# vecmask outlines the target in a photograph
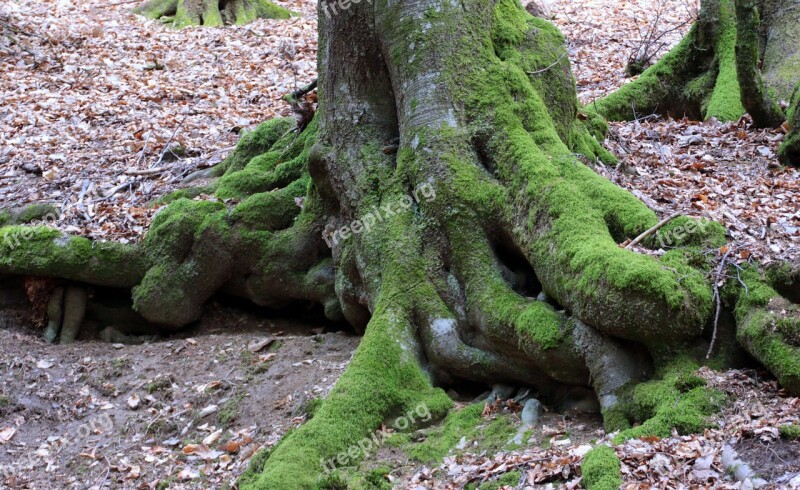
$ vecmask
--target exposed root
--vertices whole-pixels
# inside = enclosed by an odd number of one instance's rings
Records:
[[[435,418],[446,413],[451,401],[434,385],[462,381],[529,386],[544,403],[556,402],[565,393],[597,394],[608,428],[625,429],[620,438],[702,429],[721,400],[693,374],[693,345],[704,347],[715,306],[708,261],[697,261],[698,249],[724,244],[724,230],[718,226],[690,238],[659,259],[633,253],[618,245],[657,225],[659,219],[642,203],[580,163],[575,154],[601,160],[611,158],[592,135],[603,132],[597,118],[582,122],[562,38],[553,25],[527,15],[514,0],[464,0],[458,5],[436,3],[435,16],[428,2],[400,2],[392,9],[373,9],[367,2],[355,3],[333,20],[321,18],[320,29],[327,48],[321,51],[320,110],[303,131],[295,132],[292,120],[273,120],[246,136],[218,171],[214,201],[195,201],[178,194],[157,214],[144,241],[135,247],[101,244],[36,227],[32,239],[13,241],[27,227],[0,228],[0,274],[39,274],[69,280],[53,298],[52,320],[64,329],[80,316],[77,282],[130,289],[133,307],[144,320],[164,328],[179,328],[197,319],[209,298],[219,291],[277,309],[298,302],[323,305],[328,319],[345,320],[366,333],[351,364],[314,417],[267,455],[262,473],[249,473],[239,488],[313,488],[327,468],[356,464],[367,452],[358,445],[382,425],[420,405]],[[709,90],[688,97],[711,116],[724,106],[735,65],[732,3],[721,0],[716,17],[709,6],[691,38],[628,90],[630,96],[646,87],[671,92],[654,74],[694,59],[700,65],[693,81]],[[740,342],[795,390],[797,355],[786,335],[769,330],[775,311],[763,313],[777,293],[748,282],[750,295],[737,313]],[[628,110],[628,96],[611,96],[604,107],[612,112]],[[140,332],[104,329],[104,338],[133,340]],[[462,33],[444,56],[439,46],[455,32]],[[431,25],[420,31],[418,19],[431,15]],[[781,353],[790,348],[788,359],[774,357],[778,339]],[[433,192],[426,201],[416,195],[423,186]],[[688,218],[677,218],[664,227],[683,226]],[[700,80],[713,67],[719,77]],[[597,482],[615,483],[598,471]]]
[[[783,387],[796,396],[800,394],[800,310],[772,289],[756,271],[748,269],[743,272],[743,280],[747,285],[747,290],[740,292],[736,307],[737,325],[737,336],[740,344],[775,375]]]

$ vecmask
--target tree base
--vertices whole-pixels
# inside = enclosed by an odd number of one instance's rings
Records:
[[[242,25],[250,22],[258,18],[287,19],[293,15],[290,11],[267,0],[151,0],[133,11],[148,18],[160,20],[177,28],[192,26],[216,27],[233,24]]]
[[[346,321],[365,335],[350,365],[312,420],[286,437],[269,456],[262,471],[239,488],[314,488],[331,457],[354,462],[360,458],[355,446],[380,426],[423,404],[434,417],[443,415],[451,404],[440,387],[462,382],[528,386],[545,404],[566,390],[595,391],[609,428],[620,429],[652,419],[627,435],[699,429],[716,400],[676,363],[705,356],[712,336],[715,295],[709,275],[715,265],[707,252],[725,245],[725,230],[719,225],[698,228],[689,218],[676,219],[661,230],[681,239],[659,259],[619,246],[657,224],[659,218],[641,202],[580,162],[614,161],[594,136],[604,124],[579,106],[563,38],[554,25],[526,13],[516,0],[463,0],[459,2],[398,2],[390,9],[377,9],[369,2],[354,3],[330,19],[320,15],[320,109],[307,126],[299,127],[292,120],[276,119],[243,136],[234,153],[218,168],[213,201],[191,200],[183,190],[167,198],[143,242],[130,246],[91,242],[47,229],[0,228],[0,274],[50,276],[67,281],[130,289],[134,309],[149,322],[171,330],[198,320],[205,303],[218,292],[277,309],[298,303],[322,305],[329,320]],[[771,349],[750,343],[748,333],[739,335],[745,348],[776,371],[793,370],[794,357],[771,357]],[[751,325],[746,315],[765,305],[742,302],[736,326]],[[735,345],[735,328],[720,330],[720,344]],[[724,304],[729,310],[739,297],[734,291]],[[747,286],[756,292],[760,277]]]

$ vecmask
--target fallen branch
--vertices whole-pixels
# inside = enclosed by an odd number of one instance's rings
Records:
[[[545,68],[538,70],[530,72],[527,73],[530,75],[534,75],[543,73],[551,69],[560,63],[564,57],[568,54],[568,50],[565,49],[561,56],[554,62],[552,64]]]
[[[126,175],[139,176],[150,176],[156,174],[162,173],[170,169],[167,167],[160,167],[156,168],[142,170],[128,170],[124,172]]]
[[[676,212],[671,215],[660,222],[637,237],[632,241],[624,248],[629,249],[636,245],[637,245],[649,236],[654,233],[667,224],[682,213]]]
[[[719,316],[721,309],[721,298],[719,290],[719,283],[723,276],[722,274],[724,270],[726,262],[734,247],[728,246],[726,251],[723,256],[715,275],[712,277],[713,283],[713,292],[716,305],[715,318],[714,318],[712,338],[707,354],[706,359],[710,359],[714,349],[717,340]]]

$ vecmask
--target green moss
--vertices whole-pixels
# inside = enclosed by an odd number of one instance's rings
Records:
[[[514,488],[517,488],[521,478],[521,471],[511,471],[503,474],[496,480],[484,483],[480,485],[479,490],[499,490],[506,486]]]
[[[258,480],[265,467],[271,453],[276,448],[263,447],[251,458],[245,471],[240,477],[237,483],[240,488],[247,487],[254,485]]]
[[[56,230],[46,227],[11,226],[0,228],[0,273],[19,274],[27,275],[34,274],[53,277],[68,277],[100,285],[119,287],[131,287],[141,279],[146,269],[147,262],[135,247],[116,243],[94,242],[82,237],[69,237]]]
[[[347,486],[348,490],[392,490],[392,485],[386,477],[391,473],[391,468],[387,466],[380,466],[380,467],[368,469],[360,469],[351,477],[347,479]]]
[[[236,169],[250,153],[246,151],[253,143],[248,143],[244,145],[239,156],[231,161],[225,174],[219,181],[216,195],[224,199],[249,196],[256,193],[265,192],[288,185],[304,175],[308,158],[311,148],[316,141],[317,122],[315,118],[301,135],[297,136],[293,133],[286,133],[271,146],[269,151],[263,152],[249,158],[242,169]]]
[[[213,183],[208,185],[204,186],[179,189],[164,195],[152,202],[150,205],[156,207],[169,204],[180,199],[186,199],[191,200],[204,194],[213,195],[216,189],[217,185]]]
[[[430,431],[426,440],[412,447],[407,451],[410,457],[421,462],[430,463],[440,462],[463,439],[471,444],[468,450],[472,452],[483,451],[491,454],[507,446],[515,431],[513,423],[506,416],[499,416],[487,422],[482,416],[484,403],[478,403],[451,412],[440,427]],[[471,445],[473,441],[477,443],[477,448]]]
[[[244,169],[248,162],[255,157],[266,153],[280,140],[286,137],[295,124],[293,118],[274,118],[259,125],[255,130],[243,133],[232,154],[227,157],[219,166],[220,170],[224,172],[235,172]]]
[[[365,454],[358,450],[357,442],[363,438],[369,438],[374,430],[387,420],[424,407],[433,419],[443,416],[452,403],[442,390],[433,388],[412,357],[402,347],[406,343],[403,325],[408,320],[395,313],[378,308],[353,360],[313,418],[286,438],[270,457],[269,463],[260,478],[251,485],[240,485],[240,488],[282,488],[289,481],[296,488],[313,488],[318,482],[318,477],[333,457],[335,467],[345,466],[358,462]],[[353,458],[346,453],[353,447],[357,448]]]
[[[617,406],[612,409],[606,409],[602,411],[605,432],[609,433],[630,429],[631,425],[627,414],[623,406]]]
[[[300,213],[301,209],[297,204],[295,198],[305,198],[310,179],[306,176],[296,180],[286,187],[269,192],[255,194],[247,198],[234,209],[231,216],[234,222],[240,222],[252,228],[271,231],[288,228]]]
[[[621,472],[621,466],[620,461],[613,449],[607,446],[597,446],[586,454],[581,465],[581,470],[584,486],[589,490],[616,490],[622,485]]]
[[[613,121],[629,120],[644,114],[650,114],[659,109],[662,113],[670,111],[671,107],[670,103],[678,102],[679,106],[684,99],[678,91],[681,85],[675,83],[679,73],[686,69],[690,53],[693,46],[693,38],[696,34],[697,26],[695,24],[684,39],[654,65],[649,68],[635,81],[627,84],[618,90],[593,104],[591,107],[606,118]]]
[[[418,461],[429,463],[441,461],[462,438],[474,433],[476,429],[484,420],[481,415],[485,404],[477,403],[458,410],[454,410],[450,412],[439,429],[432,432],[425,441],[413,447],[409,452],[409,456]]]
[[[783,425],[778,429],[781,435],[784,439],[792,441],[800,440],[800,425],[792,424]]]
[[[258,18],[281,19],[287,19],[296,14],[267,0],[233,0],[226,2],[220,2],[216,0],[205,0],[197,2],[189,2],[185,0],[151,0],[133,11],[149,18],[159,20],[177,28],[201,25],[207,27],[219,27],[225,24],[245,24]]]
[[[632,387],[629,398],[625,403],[625,409],[630,419],[641,422],[639,426],[623,431],[615,437],[614,442],[620,443],[628,439],[648,436],[669,437],[674,429],[683,434],[696,433],[709,426],[709,417],[720,409],[724,401],[724,395],[716,389],[708,388],[703,380],[693,374],[698,367],[692,360],[678,356],[658,371],[656,379]]]
[[[237,393],[226,402],[223,404],[218,413],[218,421],[221,427],[225,428],[231,425],[238,417],[241,402],[245,397],[244,393]]]
[[[726,244],[726,230],[721,224],[703,219],[697,219],[685,216],[679,216],[671,221],[644,242],[648,247],[653,248],[697,247],[707,249],[719,248]]]
[[[789,133],[779,147],[778,153],[780,160],[783,164],[788,164],[800,166],[800,85],[795,89],[787,115],[787,120],[791,129]]]
[[[705,118],[714,117],[721,121],[736,121],[746,113],[741,100],[741,95],[736,66],[736,20],[734,6],[732,0],[719,0],[719,29],[716,47],[716,55],[718,59],[719,70],[714,89],[705,111]]]
[[[775,324],[776,330],[780,333],[786,343],[796,347],[800,346],[800,315],[796,310],[789,312],[786,317],[776,319]]]
[[[775,314],[760,310],[755,310],[747,315],[745,319],[739,327],[737,336],[741,344],[745,345],[748,351],[762,363],[769,371],[775,375],[781,384],[789,391],[795,394],[800,393],[800,349],[786,342],[781,335],[773,331],[773,326],[777,320]]]

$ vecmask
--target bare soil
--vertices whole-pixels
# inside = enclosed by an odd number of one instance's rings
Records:
[[[87,340],[68,346],[46,344],[37,330],[28,326],[25,312],[3,312],[0,321],[0,365],[4,382],[0,387],[0,488],[83,488],[220,488],[235,481],[259,447],[273,445],[290,428],[305,421],[308,401],[325,396],[350,360],[359,338],[348,333],[332,331],[330,327],[266,316],[215,305],[194,331],[145,345],[129,346]],[[258,350],[269,339],[273,342]]]

